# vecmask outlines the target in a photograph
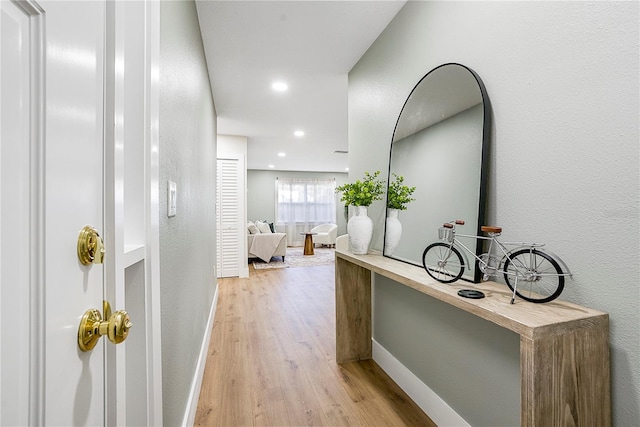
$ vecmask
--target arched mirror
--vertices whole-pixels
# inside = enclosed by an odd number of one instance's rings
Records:
[[[424,76],[413,89],[403,107],[397,121],[391,145],[388,183],[393,180],[394,174],[404,177],[404,185],[417,187],[412,197],[416,199],[407,205],[407,209],[400,212],[398,217],[402,225],[402,235],[396,247],[391,252],[385,236],[385,256],[420,266],[424,249],[438,239],[437,229],[444,223],[456,219],[463,219],[466,225],[457,227],[459,234],[477,235],[484,220],[487,162],[490,131],[490,106],[486,90],[480,78],[474,71],[460,64],[450,63],[437,67]],[[482,248],[480,240],[469,239],[463,243],[479,254]],[[463,279],[479,282],[480,272],[468,268]],[[475,265],[472,258],[470,265]]]

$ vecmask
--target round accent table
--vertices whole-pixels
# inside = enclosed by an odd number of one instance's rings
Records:
[[[305,235],[304,248],[303,255],[314,255],[314,246],[312,238],[312,236],[318,234],[314,232],[301,232],[300,235]]]

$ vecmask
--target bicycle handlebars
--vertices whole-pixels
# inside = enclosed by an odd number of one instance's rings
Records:
[[[460,225],[464,225],[466,221],[462,220],[455,220],[450,222],[449,222],[442,225],[446,228],[452,228],[455,226],[452,224]]]

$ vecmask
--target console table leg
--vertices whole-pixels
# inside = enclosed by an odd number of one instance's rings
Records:
[[[351,361],[372,359],[371,324],[371,271],[337,257],[336,256],[335,281],[336,315],[336,363],[342,363]]]
[[[608,316],[586,320],[582,327],[536,338],[521,336],[521,426],[540,426],[544,425],[563,426],[611,426],[610,380],[608,336]]]

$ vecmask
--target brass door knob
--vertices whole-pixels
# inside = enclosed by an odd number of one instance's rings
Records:
[[[112,314],[110,304],[105,300],[103,304],[104,318],[98,309],[90,309],[85,312],[81,320],[78,331],[78,346],[83,351],[89,351],[93,349],[99,340],[101,336],[106,335],[109,340],[115,344],[119,344],[127,338],[129,331],[133,325],[127,312],[123,310],[119,310]]]
[[[103,262],[105,251],[103,240],[94,227],[87,225],[80,232],[78,238],[77,251],[80,262],[84,265],[88,265],[92,263],[97,264],[102,264]]]

